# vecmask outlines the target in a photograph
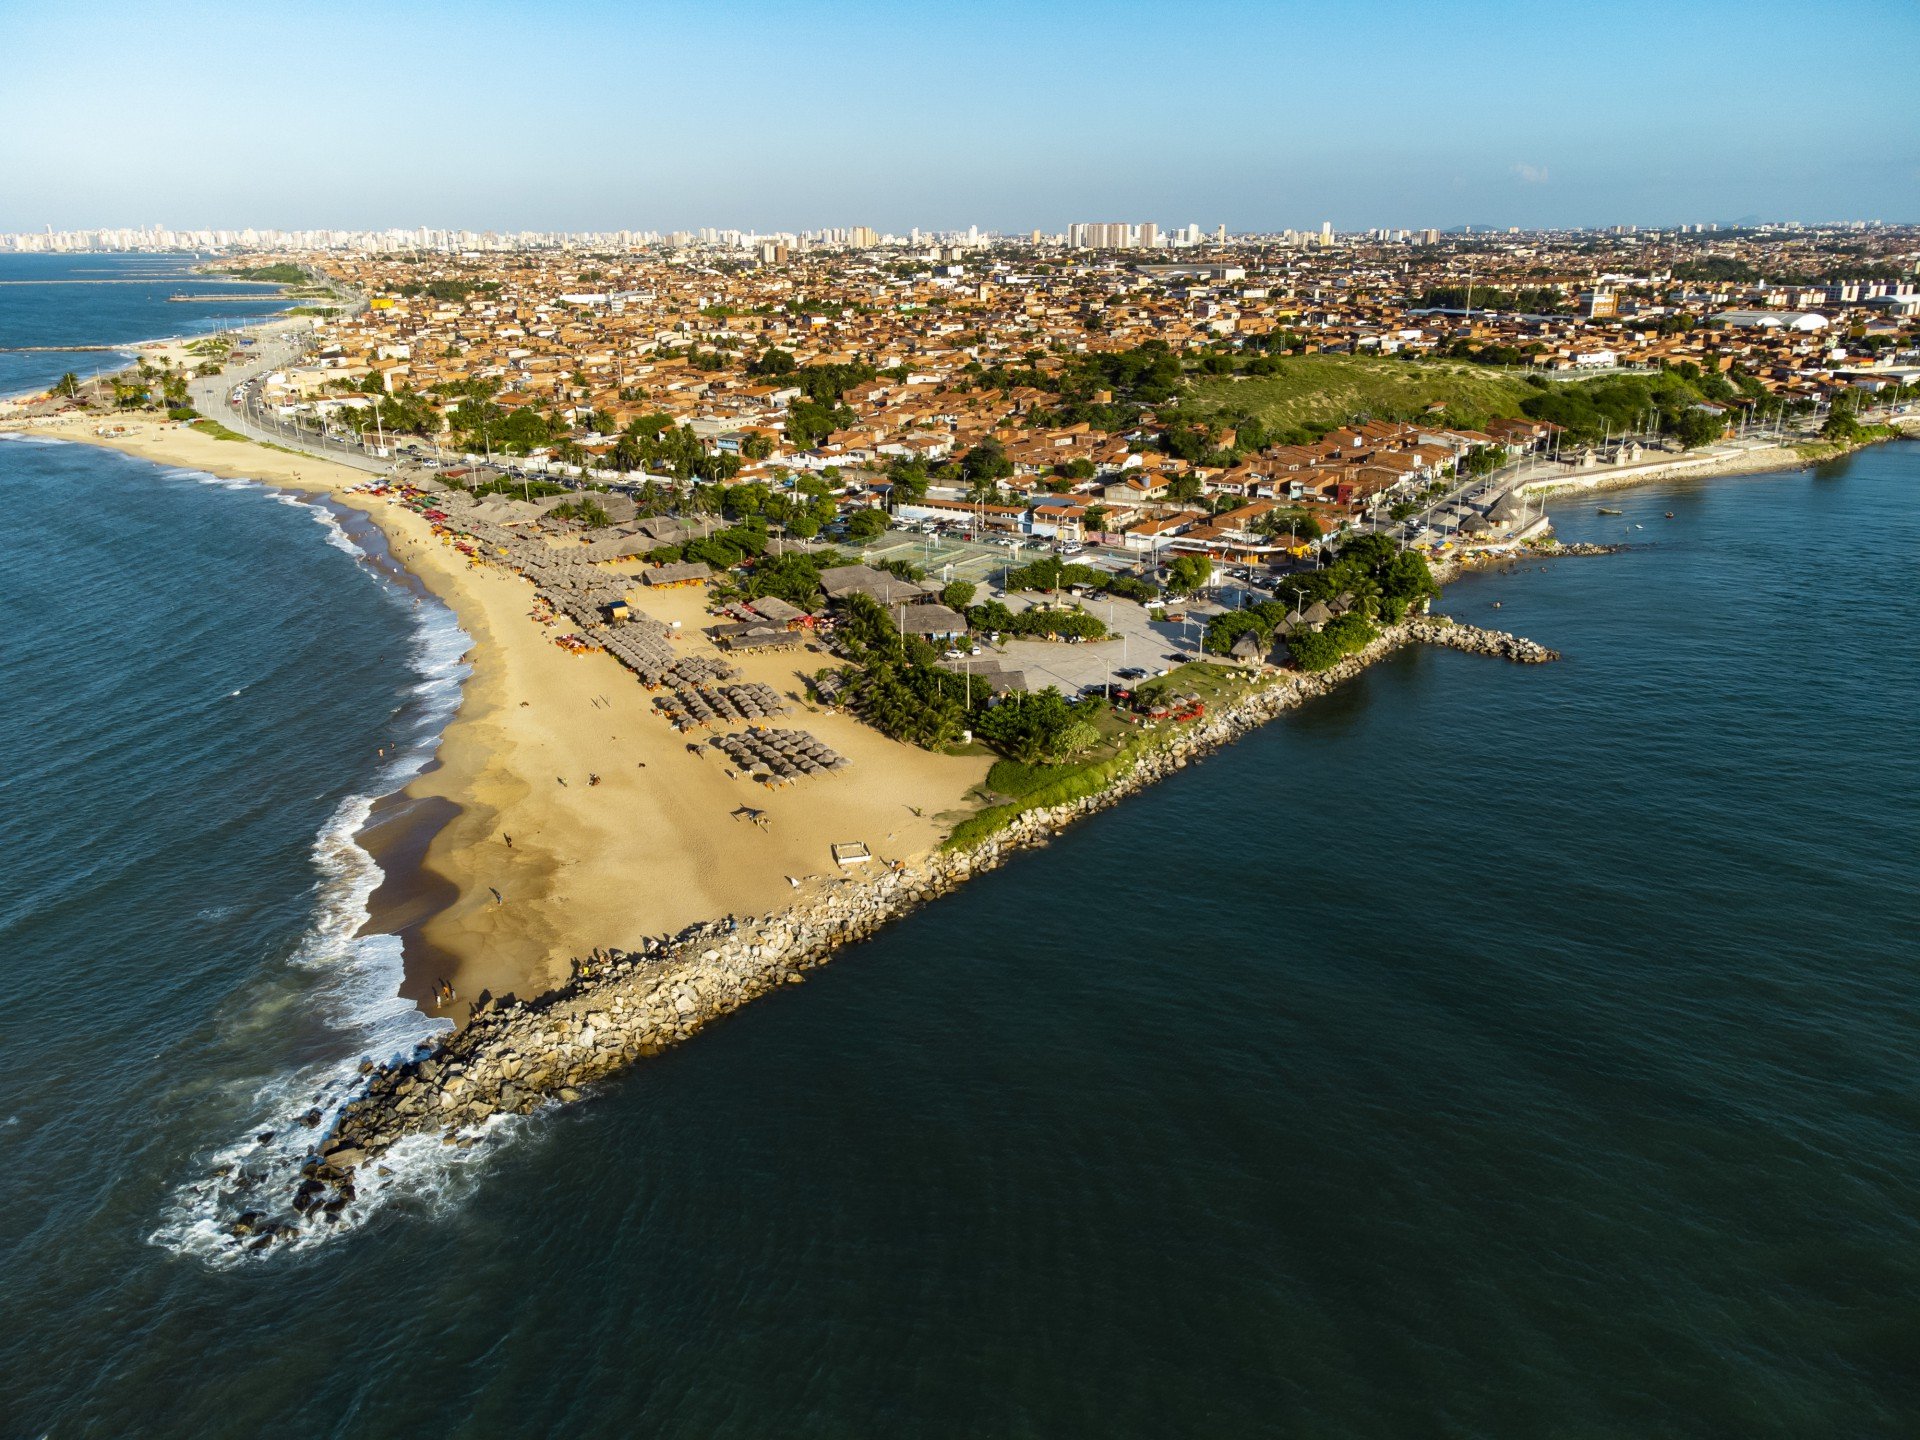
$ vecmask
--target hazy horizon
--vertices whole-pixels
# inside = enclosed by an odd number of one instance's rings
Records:
[[[1075,220],[1146,220],[1244,233],[1317,228],[1532,228],[1770,221],[1920,220],[1920,122],[1892,82],[1835,88],[1838,59],[1902,53],[1920,39],[1920,9],[1905,0],[1851,0],[1822,17],[1816,54],[1806,54],[1804,11],[1781,0],[1705,0],[1685,8],[1628,0],[1597,16],[1488,0],[1443,7],[1378,0],[1338,8],[1201,0],[1176,14],[1136,4],[985,5],[934,14],[868,1],[784,8],[753,0],[703,12],[582,4],[345,3],[313,16],[201,2],[158,12],[105,0],[81,27],[51,10],[0,0],[13,55],[0,138],[0,232],[164,224],[172,228],[801,231],[834,226],[1058,232]]]

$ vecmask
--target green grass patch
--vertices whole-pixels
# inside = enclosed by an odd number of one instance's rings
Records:
[[[1186,726],[1165,724],[1150,730],[1129,723],[1110,707],[1098,706],[1090,718],[1103,736],[1100,744],[1073,761],[1056,764],[1026,764],[1003,758],[993,765],[979,791],[989,797],[1002,797],[1002,803],[991,805],[960,821],[942,845],[946,849],[967,849],[984,841],[1027,811],[1053,807],[1101,793],[1130,770],[1140,757],[1171,742]],[[1179,666],[1167,676],[1140,688],[1145,695],[1163,688],[1177,694],[1200,696],[1211,707],[1241,698],[1257,686],[1243,671],[1228,666],[1201,662]]]
[[[307,272],[297,265],[289,263],[280,263],[271,265],[232,269],[224,271],[210,269],[206,272],[218,278],[223,278],[274,283],[283,285],[306,284],[310,280]]]
[[[1405,361],[1381,357],[1310,355],[1281,358],[1281,373],[1242,379],[1211,377],[1194,380],[1184,409],[1200,415],[1248,412],[1276,430],[1331,428],[1361,417],[1410,420],[1423,417],[1429,404],[1445,403],[1444,423],[1476,429],[1494,418],[1519,416],[1523,399],[1538,392],[1523,380],[1487,367],[1451,361]]]
[[[280,453],[310,458],[305,452],[270,442],[256,441],[209,418],[192,421],[191,428],[219,440],[252,444]]]
[[[1019,799],[1043,787],[1052,781],[1064,767],[1039,764],[1026,764],[1008,759],[1000,759],[991,767],[983,788],[989,792],[1013,799]]]
[[[1165,695],[1195,695],[1210,706],[1238,697],[1251,689],[1247,672],[1232,666],[1208,662],[1191,662],[1173,668],[1168,675],[1139,685],[1135,693],[1144,698],[1155,698]]]
[[[1049,808],[1098,794],[1127,772],[1152,741],[1138,737],[1115,754],[1104,759],[1050,766],[1028,766],[1009,761],[997,762],[990,773],[987,787],[1008,795],[1002,784],[1025,787],[1011,802],[984,809],[957,824],[942,846],[946,849],[964,849],[979,844],[1028,810]]]

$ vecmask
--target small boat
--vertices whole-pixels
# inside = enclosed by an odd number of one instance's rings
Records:
[[[1624,514],[1623,510],[1604,507],[1598,508],[1598,514],[1604,516],[1619,516]]]
[[[1670,512],[1665,512],[1665,518],[1670,519],[1675,518],[1675,512],[1668,511]]]

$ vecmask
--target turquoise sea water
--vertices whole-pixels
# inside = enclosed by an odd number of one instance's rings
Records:
[[[1108,1436],[1905,1436],[1920,1428],[1920,943],[1920,652],[1920,446],[1883,447],[1819,470],[1660,487],[1560,506],[1563,531],[1639,548],[1461,582],[1448,607],[1564,649],[1559,666],[1516,667],[1447,652],[1414,651],[950,897],[595,1095],[464,1161],[415,1156],[364,1224],[292,1253],[225,1265],[197,1230],[209,1157],[328,1087],[358,1052],[409,1042],[423,1026],[383,1000],[392,956],[340,933],[366,878],[341,830],[393,777],[384,742],[413,757],[443,715],[455,636],[376,565],[378,545],[271,496],[76,448],[0,442],[0,510],[7,527],[0,792],[0,1296],[0,1431],[25,1435]]]
[[[0,255],[0,397],[43,390],[70,369],[83,377],[126,367],[128,355],[109,351],[50,351],[36,347],[122,345],[156,337],[200,334],[272,313],[288,305],[276,289],[219,281],[192,272],[201,261],[188,255],[159,254]],[[189,301],[172,301],[175,293],[197,297]]]

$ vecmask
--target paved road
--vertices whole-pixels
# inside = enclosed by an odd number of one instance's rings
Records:
[[[291,426],[274,424],[271,417],[249,405],[257,382],[264,376],[297,360],[304,353],[309,333],[305,327],[280,325],[258,331],[255,345],[234,351],[235,357],[218,376],[195,378],[189,382],[190,401],[201,413],[250,438],[375,473],[391,471],[394,461],[366,453],[355,445],[336,441],[324,442]],[[365,307],[365,298],[356,297],[350,304],[353,312]],[[236,407],[229,398],[238,389],[243,403]]]

